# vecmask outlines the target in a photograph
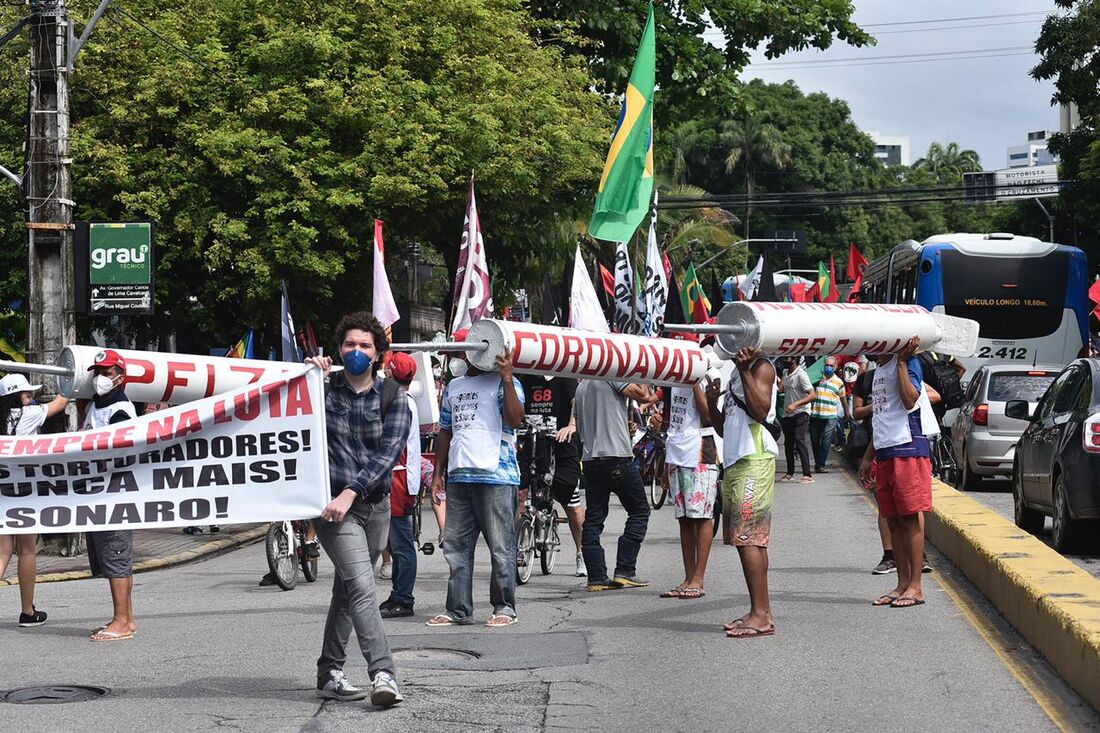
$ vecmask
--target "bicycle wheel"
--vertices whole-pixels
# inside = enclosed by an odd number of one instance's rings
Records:
[[[716,536],[719,530],[722,516],[722,495],[720,487],[714,501],[713,515],[712,538]]]
[[[270,571],[277,584],[284,590],[291,590],[296,586],[298,575],[298,562],[294,550],[294,541],[293,536],[289,530],[290,522],[271,522],[268,530],[266,540],[266,555]]]
[[[662,475],[664,467],[662,458],[657,455],[653,455],[647,461],[647,478],[649,486],[649,493],[651,505],[655,510],[660,508],[664,505],[668,492],[667,481],[662,480]]]
[[[552,573],[556,564],[560,542],[558,531],[558,514],[555,508],[549,517],[549,523],[544,532],[544,539],[540,554],[540,562],[543,575],[548,575]]]
[[[319,558],[309,556],[306,551],[306,528],[308,524],[303,522],[301,527],[297,529],[297,551],[300,565],[304,579],[309,583],[315,582],[318,576]]]
[[[517,559],[517,582],[521,585],[528,583],[532,573],[535,553],[534,523],[529,512],[522,517],[519,530],[517,534],[517,544],[518,548]]]

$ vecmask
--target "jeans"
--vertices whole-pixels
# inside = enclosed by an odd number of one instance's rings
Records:
[[[813,453],[815,457],[815,469],[819,471],[826,465],[837,423],[837,418],[829,418],[811,417],[810,426],[810,434]]]
[[[793,475],[795,470],[795,455],[796,451],[802,467],[802,475],[811,476],[809,450],[807,439],[807,432],[811,416],[805,413],[798,413],[793,415],[782,417],[781,424],[783,429],[785,453],[787,466],[787,473]]]
[[[446,539],[443,545],[443,554],[450,568],[446,605],[447,613],[458,623],[473,623],[473,570],[476,544],[479,534],[484,535],[491,557],[490,599],[494,614],[516,616],[515,586],[516,579],[517,539],[515,520],[517,509],[518,486],[512,485],[498,485],[478,483],[447,483]]]
[[[318,539],[334,566],[335,574],[332,597],[326,621],[321,655],[317,662],[319,686],[327,682],[331,671],[342,670],[346,661],[346,649],[353,627],[372,680],[379,670],[395,674],[395,667],[379,611],[373,572],[374,562],[385,547],[389,530],[390,502],[388,497],[372,505],[357,498],[342,522],[313,521]]]
[[[630,458],[613,458],[584,461],[586,500],[586,511],[582,534],[582,552],[588,571],[590,584],[608,580],[604,549],[600,541],[608,513],[609,503],[612,493],[617,496],[628,515],[623,534],[618,541],[615,572],[616,577],[633,577],[636,572],[637,558],[647,531],[650,507],[639,471]]]
[[[413,531],[413,516],[391,517],[390,524],[389,544],[393,562],[392,591],[389,597],[389,602],[411,608],[415,606],[413,593],[417,570],[417,556]]]

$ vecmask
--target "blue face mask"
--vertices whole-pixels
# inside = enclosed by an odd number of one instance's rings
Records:
[[[372,363],[371,357],[356,348],[346,354],[343,358],[344,368],[351,374],[355,376],[359,376],[365,373],[370,367]]]
[[[832,377],[835,373],[835,368],[831,366],[824,366],[824,375]]]

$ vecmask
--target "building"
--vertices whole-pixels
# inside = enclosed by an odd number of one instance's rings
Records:
[[[888,166],[897,165],[910,165],[910,138],[906,136],[888,136],[882,135],[876,131],[867,131],[867,135],[872,138],[876,146],[875,157]]]
[[[1027,133],[1027,144],[1007,147],[1007,168],[1014,168],[1032,167],[1053,164],[1057,162],[1047,150],[1047,144],[1050,137],[1056,133],[1052,131],[1041,130]]]

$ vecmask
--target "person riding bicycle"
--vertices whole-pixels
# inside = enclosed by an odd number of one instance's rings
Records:
[[[536,375],[524,375],[520,381],[528,397],[527,416],[538,416],[554,422],[557,431],[553,448],[555,467],[551,488],[552,497],[562,505],[568,520],[576,551],[576,577],[587,577],[587,572],[582,551],[582,530],[585,514],[580,491],[580,441],[576,434],[576,425],[573,413],[573,402],[577,387],[577,380],[564,377],[548,378]],[[527,464],[531,459],[530,455],[520,454],[521,477],[527,475]],[[521,486],[519,501],[521,514],[524,508],[526,487]]]

